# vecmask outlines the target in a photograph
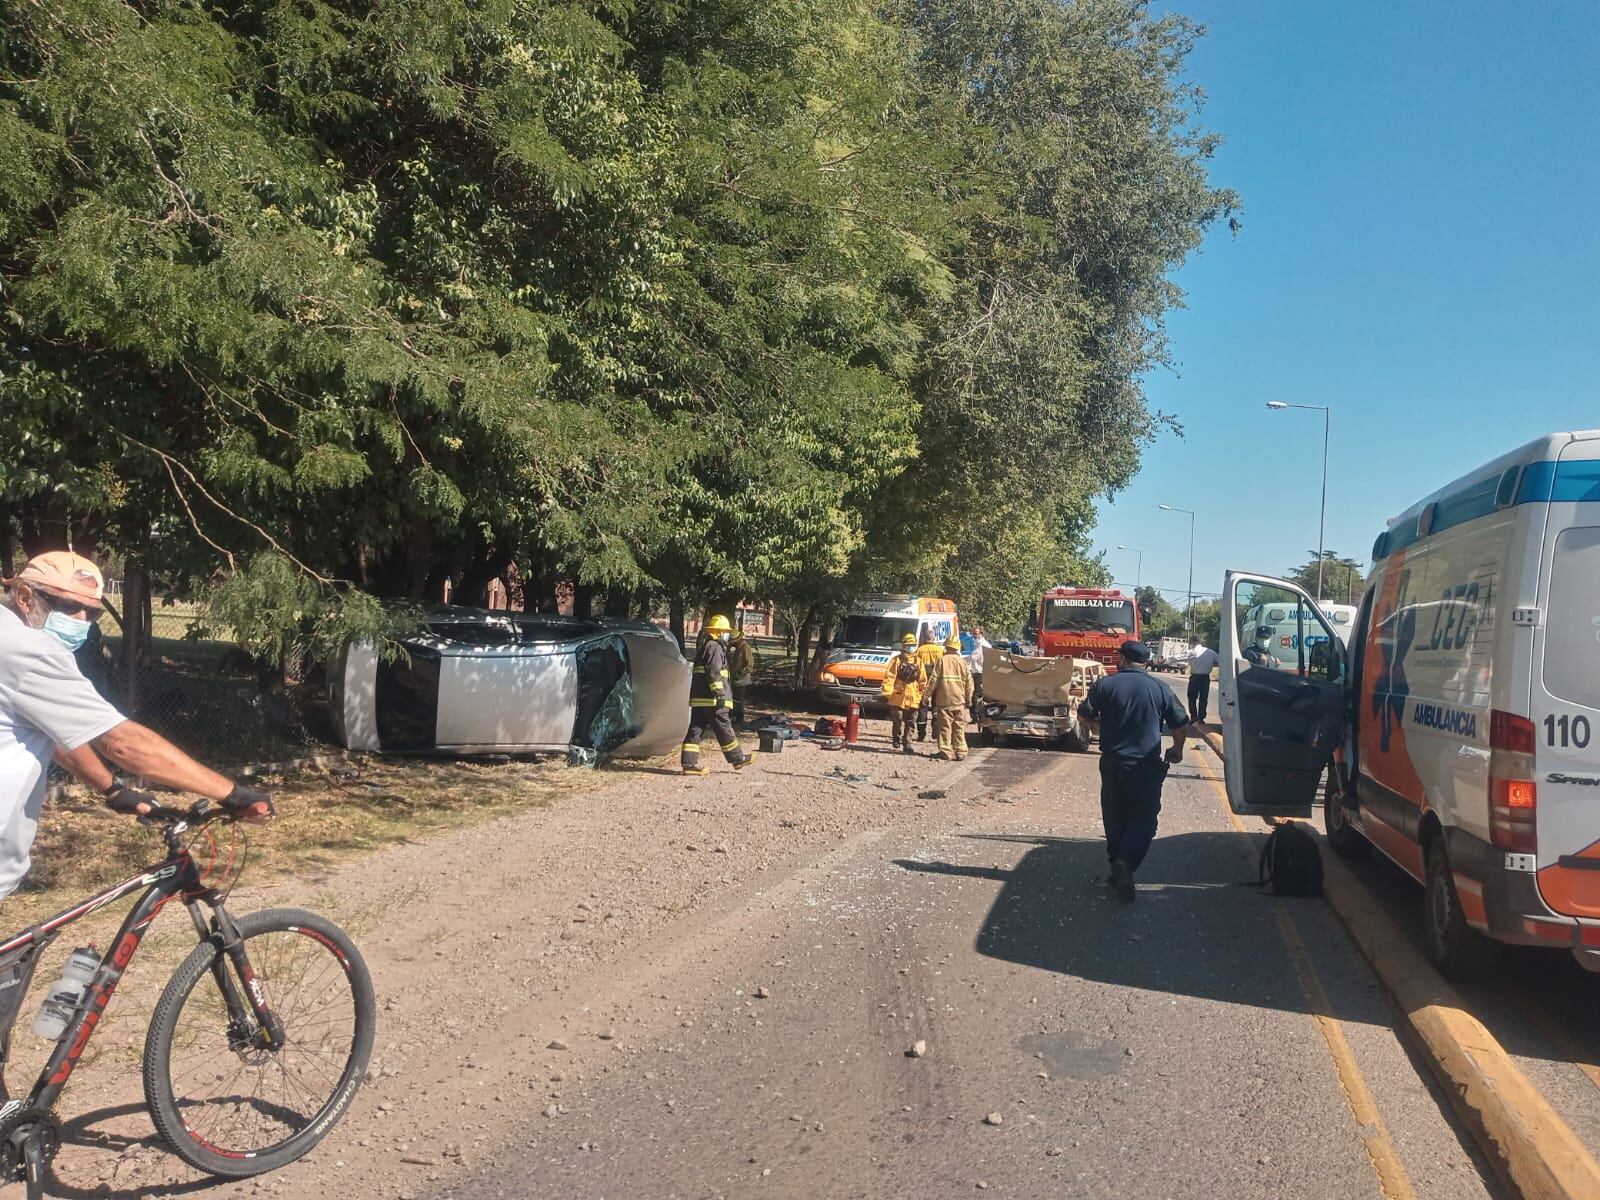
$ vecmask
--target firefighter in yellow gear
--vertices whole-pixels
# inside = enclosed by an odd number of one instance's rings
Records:
[[[921,706],[927,681],[927,669],[919,653],[915,635],[907,632],[902,639],[902,650],[886,666],[880,694],[890,707],[892,744],[907,754],[916,754],[911,744],[914,716]]]
[[[931,677],[933,671],[943,656],[943,647],[935,638],[935,632],[931,627],[924,626],[921,632],[920,643],[917,647],[917,652],[923,663],[927,675]],[[917,716],[917,736],[919,741],[927,741],[931,712],[931,696],[925,688]]]
[[[727,661],[727,648],[733,628],[727,617],[714,615],[707,621],[697,654],[691,681],[689,725],[681,750],[681,764],[684,775],[706,775],[709,771],[700,762],[700,745],[707,731],[713,732],[728,762],[737,769],[749,765],[754,757],[740,745],[731,720],[732,692]]]
[[[942,646],[942,656],[931,672],[928,686],[929,700],[933,709],[938,749],[937,758],[958,761],[965,758],[968,752],[966,724],[974,697],[974,682],[968,661],[961,651],[959,638],[953,634]]]

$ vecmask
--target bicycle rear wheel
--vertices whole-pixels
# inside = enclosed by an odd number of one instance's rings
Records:
[[[236,919],[254,981],[246,982],[214,939],[197,947],[178,968],[157,1004],[146,1041],[143,1069],[145,1094],[156,1128],[180,1158],[197,1168],[220,1176],[245,1177],[277,1169],[309,1153],[340,1118],[364,1079],[375,1034],[375,1003],[370,977],[358,950],[343,931],[325,918],[299,910],[275,908]],[[214,972],[223,971],[240,998],[254,985],[283,1027],[282,1044],[271,1045],[246,1001],[242,1023],[231,1014]]]

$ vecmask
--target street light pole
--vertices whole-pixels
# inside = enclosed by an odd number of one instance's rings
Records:
[[[1266,406],[1271,410],[1298,409],[1324,412],[1325,421],[1324,446],[1317,560],[1317,571],[1316,600],[1320,603],[1323,599],[1324,546],[1329,444],[1331,428],[1331,407],[1297,404],[1280,401],[1268,401]]]
[[[1116,548],[1120,550],[1133,552],[1138,556],[1136,562],[1136,593],[1140,586],[1142,581],[1142,550],[1128,546],[1119,544]]]
[[[1193,587],[1194,543],[1195,531],[1195,513],[1191,510],[1182,509],[1166,504],[1159,504],[1160,510],[1184,513],[1190,516],[1190,536],[1187,604],[1187,629],[1190,634],[1194,634],[1193,601],[1194,594]]]

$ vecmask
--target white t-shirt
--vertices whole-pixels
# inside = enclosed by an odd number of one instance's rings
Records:
[[[50,634],[30,628],[8,607],[0,606],[0,898],[12,892],[29,869],[29,856],[45,794],[47,768],[56,744],[73,751],[125,721],[125,717],[100,696],[79,670],[73,655]]]
[[[1219,662],[1219,657],[1215,651],[1203,645],[1198,645],[1190,648],[1187,657],[1190,674],[1209,676]]]
[[[969,666],[973,672],[981,674],[983,670],[983,651],[987,648],[992,648],[992,644],[986,636],[980,634],[975,637],[973,647],[968,656]]]

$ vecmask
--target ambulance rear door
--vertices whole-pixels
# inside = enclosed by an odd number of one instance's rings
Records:
[[[1564,916],[1600,920],[1600,433],[1581,434],[1564,446],[1556,463],[1530,464],[1521,490],[1532,518],[1546,495],[1549,503],[1540,558],[1540,610],[1513,619],[1535,622],[1530,713],[1535,753],[1533,791],[1539,891],[1548,908]]]

